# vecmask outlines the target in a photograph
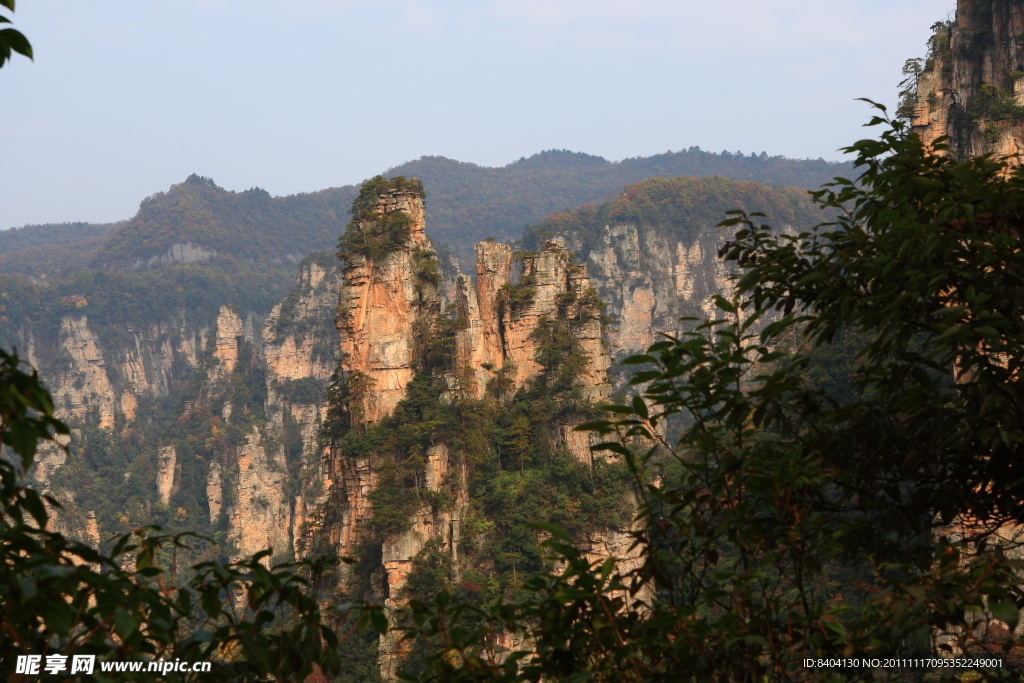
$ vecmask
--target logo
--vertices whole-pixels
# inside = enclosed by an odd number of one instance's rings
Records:
[[[70,673],[92,674],[94,670],[96,655],[73,655],[69,657],[65,655],[47,655],[43,664],[43,655],[18,655],[16,661],[16,668],[15,673],[32,675],[39,674],[41,669],[48,674],[55,674],[68,671],[69,663],[70,658]]]

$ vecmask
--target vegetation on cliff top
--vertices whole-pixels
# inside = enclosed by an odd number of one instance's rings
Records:
[[[813,202],[806,191],[791,187],[770,187],[750,181],[736,181],[718,176],[699,178],[685,176],[672,178],[650,178],[627,187],[614,199],[598,204],[587,204],[575,210],[555,213],[528,229],[523,239],[524,248],[535,248],[547,235],[570,236],[580,244],[577,255],[585,261],[593,249],[597,248],[605,226],[620,223],[628,223],[662,230],[685,242],[694,239],[702,229],[716,225],[725,212],[736,209],[764,213],[776,224],[800,227],[814,225],[826,216]]]
[[[347,224],[338,242],[337,253],[339,259],[345,260],[358,253],[372,260],[378,260],[390,253],[403,247],[409,239],[412,219],[406,211],[398,210],[387,213],[379,213],[379,201],[382,196],[393,193],[410,193],[422,199],[426,197],[422,184],[417,178],[375,176],[362,184],[350,210],[351,219]]]

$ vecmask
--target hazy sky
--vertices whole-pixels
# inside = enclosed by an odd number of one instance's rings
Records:
[[[116,220],[133,216],[141,199],[195,172],[235,191],[258,185],[276,196],[354,183],[421,155],[439,155],[485,165],[502,165],[545,149],[566,148],[616,160],[689,147],[837,159],[837,149],[863,136],[869,110],[857,96],[892,104],[904,59],[922,55],[930,24],[951,14],[955,0],[395,0],[371,2],[356,0],[18,0],[15,24],[34,44],[35,62],[17,56],[0,71],[0,228],[43,222]]]

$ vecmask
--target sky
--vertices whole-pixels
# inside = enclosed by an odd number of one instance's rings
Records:
[[[106,222],[132,217],[142,199],[198,173],[233,191],[261,187],[278,196],[355,183],[422,155],[437,155],[487,166],[501,166],[546,149],[570,149],[617,160],[698,146],[705,150],[840,159],[839,149],[872,132],[861,128],[871,114],[862,96],[893,106],[904,60],[923,55],[931,23],[952,16],[955,0],[476,0],[287,0],[18,0],[14,23],[33,43],[34,62],[16,55],[0,72],[0,229],[32,223],[75,221]]]

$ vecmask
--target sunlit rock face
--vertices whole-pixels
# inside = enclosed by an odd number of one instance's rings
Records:
[[[377,261],[362,255],[352,256],[346,265],[344,281],[340,294],[338,328],[341,335],[341,369],[347,373],[359,372],[365,377],[370,389],[361,400],[362,419],[371,424],[389,414],[404,396],[406,387],[414,375],[414,323],[425,316],[439,312],[440,300],[438,289],[418,281],[415,264],[417,250],[430,250],[430,244],[424,232],[425,216],[422,199],[414,192],[394,192],[383,197],[379,206],[380,213],[385,216],[399,210],[411,216],[410,236],[404,247],[387,253]]]
[[[607,338],[615,361],[643,351],[656,340],[659,332],[677,334],[694,326],[679,323],[680,318],[715,319],[719,313],[714,300],[715,295],[729,296],[733,289],[729,266],[716,256],[729,233],[712,225],[700,226],[686,235],[675,234],[657,225],[639,225],[632,223],[611,223],[601,229],[595,246],[586,252],[588,279],[608,306],[607,313],[613,322]],[[570,251],[585,251],[579,233],[566,231],[561,235]]]
[[[273,548],[276,556],[291,557],[307,536],[310,512],[323,502],[325,485],[318,435],[322,418],[322,388],[337,366],[338,331],[334,325],[342,272],[335,257],[325,254],[302,261],[295,290],[264,318],[224,304],[208,324],[197,324],[187,310],[173,311],[167,317],[135,322],[114,332],[90,321],[89,303],[83,300],[60,320],[58,337],[44,348],[29,329],[8,331],[31,364],[39,368],[54,397],[57,414],[73,426],[70,455],[57,447],[44,447],[31,475],[66,507],[58,522],[60,530],[89,542],[98,533],[103,539],[121,531],[116,522],[142,524],[162,505],[177,524],[202,520],[225,533],[225,552],[232,556]],[[198,454],[170,432],[155,432],[139,445],[135,463],[128,463],[112,484],[140,485],[151,497],[126,506],[105,519],[78,504],[75,480],[53,485],[54,478],[81,447],[82,440],[93,427],[108,434],[114,449],[137,443],[158,409],[171,412],[172,421],[179,426],[206,425],[199,442],[207,441],[206,454]],[[259,415],[231,400],[246,372],[251,391],[264,394]],[[234,444],[222,439],[229,429],[241,430]],[[198,491],[179,502],[176,497],[189,485]],[[290,442],[292,451],[287,463],[283,443]]]
[[[959,0],[952,26],[936,25],[931,50],[917,84],[916,104],[910,116],[911,127],[929,147],[941,137],[947,137],[953,155],[959,159],[991,153],[1001,157],[1024,153],[1024,127],[1019,116],[1007,116],[1008,105],[1024,106],[1024,6],[1013,0]]]
[[[483,398],[490,383],[500,372],[509,384],[504,391],[510,394],[543,372],[536,355],[540,341],[535,333],[543,322],[572,320],[576,324],[566,325],[588,360],[576,381],[588,398],[601,401],[611,393],[607,378],[610,359],[586,266],[575,264],[561,241],[551,240],[516,260],[509,246],[493,242],[476,244],[476,279],[458,275],[452,288],[457,319],[452,367],[434,378],[445,386],[446,400]],[[353,423],[369,426],[390,415],[405,396],[417,369],[417,333],[442,310],[442,290],[419,276],[423,255],[432,248],[424,232],[424,212],[420,196],[410,192],[393,192],[382,195],[376,212],[383,217],[394,211],[405,211],[412,219],[407,243],[376,260],[358,254],[348,259],[339,298],[340,368],[346,377],[358,377],[365,387],[351,397]],[[382,577],[381,596],[392,609],[404,605],[403,590],[418,554],[433,540],[457,562],[461,527],[469,503],[466,464],[450,460],[448,444],[437,442],[425,452],[425,489],[438,493],[446,483],[454,493],[452,503],[441,510],[427,503],[414,513],[406,530],[381,539]],[[328,476],[341,511],[337,518],[341,520],[330,532],[342,555],[351,554],[365,537],[362,531],[372,514],[370,495],[378,485],[378,473],[388,454],[354,457],[335,451],[330,459]],[[381,638],[379,653],[382,677],[393,681],[407,648],[393,633]],[[556,429],[575,457],[590,462],[588,437],[572,431],[574,424],[566,424]]]

